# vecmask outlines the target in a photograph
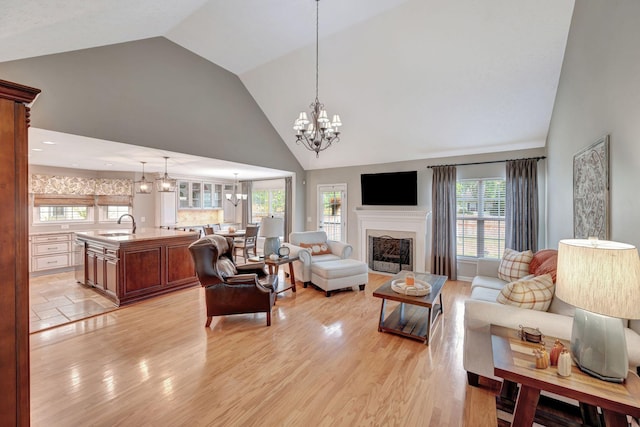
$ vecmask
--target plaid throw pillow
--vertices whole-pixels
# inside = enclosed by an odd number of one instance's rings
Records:
[[[497,302],[503,304],[516,306],[521,308],[530,309],[541,311],[547,311],[552,301],[555,288],[552,278],[550,274],[546,274],[528,279],[523,279],[507,284],[501,291],[497,298]]]
[[[529,274],[529,265],[533,257],[533,254],[531,250],[520,252],[507,248],[504,252],[498,271],[498,277],[502,280],[510,282],[520,279]]]

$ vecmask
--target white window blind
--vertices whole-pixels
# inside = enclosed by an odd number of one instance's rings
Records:
[[[457,213],[457,255],[463,257],[474,257],[501,258],[504,250],[505,236],[505,212],[506,196],[504,179],[467,179],[457,181],[456,197]]]

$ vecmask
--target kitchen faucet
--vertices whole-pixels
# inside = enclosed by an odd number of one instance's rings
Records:
[[[117,224],[121,224],[121,221],[123,217],[127,216],[131,217],[132,221],[132,234],[135,234],[136,230],[136,225],[135,218],[130,214],[125,214],[121,215],[117,222]]]

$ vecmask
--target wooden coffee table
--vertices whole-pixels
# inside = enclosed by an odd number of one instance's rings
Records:
[[[494,370],[495,375],[504,379],[501,396],[505,396],[505,388],[516,390],[514,383],[520,384],[514,411],[512,426],[530,426],[538,415],[537,410],[541,390],[543,390],[579,401],[583,405],[601,408],[607,426],[628,426],[626,416],[640,417],[640,380],[636,374],[630,372],[625,382],[621,384],[603,381],[586,374],[573,365],[571,377],[558,377],[556,366],[545,369],[536,369],[533,350],[541,345],[521,341],[516,330],[492,325],[491,330]],[[554,342],[556,338],[545,336],[547,351]],[[564,342],[568,349],[570,343]]]
[[[404,277],[408,272],[401,272],[386,282],[373,293],[374,297],[382,298],[378,331],[393,333],[429,344],[431,330],[439,314],[443,313],[441,290],[447,279],[447,276],[435,275],[428,273],[415,273],[415,279],[429,283],[432,287],[431,292],[424,296],[409,296],[395,292],[391,287],[392,281]],[[385,319],[385,310],[387,300],[397,301],[401,304]]]

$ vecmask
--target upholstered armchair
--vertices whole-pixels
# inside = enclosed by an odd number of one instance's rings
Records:
[[[295,277],[300,280],[305,284],[311,282],[311,267],[313,263],[324,262],[350,258],[353,249],[351,245],[343,242],[328,240],[325,231],[306,231],[304,232],[292,232],[289,236],[289,242],[284,244],[290,248],[290,256],[299,256],[300,260],[293,263]]]
[[[248,313],[266,312],[268,327],[271,323],[271,309],[275,302],[275,293],[278,277],[266,274],[263,263],[250,263],[242,265],[236,265],[233,260],[233,239],[217,235],[208,235],[191,244],[189,250],[194,261],[198,278],[205,291],[207,314],[206,328],[210,326],[213,316]]]

